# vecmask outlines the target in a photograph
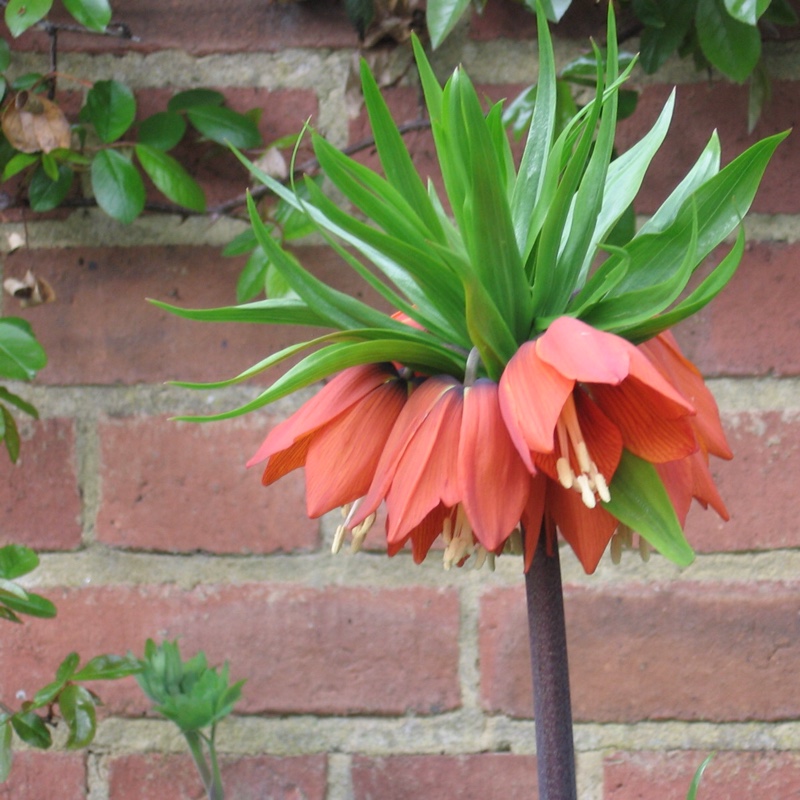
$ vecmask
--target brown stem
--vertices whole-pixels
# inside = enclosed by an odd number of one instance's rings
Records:
[[[577,800],[574,749],[562,583],[557,542],[548,543],[547,532],[543,524],[531,566],[526,575],[526,590],[533,683],[539,800]]]

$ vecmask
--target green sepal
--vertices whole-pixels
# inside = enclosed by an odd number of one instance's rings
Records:
[[[622,456],[609,488],[611,498],[610,502],[601,504],[607,511],[642,537],[664,556],[679,566],[688,566],[694,559],[694,553],[687,541],[668,494],[654,466],[624,449]]]

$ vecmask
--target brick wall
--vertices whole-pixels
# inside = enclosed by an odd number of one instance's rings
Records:
[[[58,291],[58,303],[26,311],[51,359],[33,387],[20,389],[40,406],[42,421],[25,427],[21,462],[0,486],[0,539],[29,544],[44,553],[36,585],[59,605],[59,620],[4,627],[0,645],[0,698],[43,686],[67,652],[142,651],[145,637],[179,637],[186,654],[203,647],[213,663],[230,660],[234,678],[248,678],[239,712],[219,733],[231,800],[262,797],[310,800],[531,797],[536,765],[520,561],[500,558],[497,572],[442,571],[435,555],[419,568],[405,554],[389,560],[375,548],[357,557],[328,555],[335,520],[310,522],[304,517],[302,474],[266,491],[243,465],[270,426],[292,410],[290,401],[237,421],[200,426],[168,421],[169,414],[227,409],[253,395],[252,387],[196,394],[163,385],[170,378],[201,380],[228,377],[289,341],[289,331],[184,322],[144,303],[150,297],[197,307],[231,303],[240,262],[219,257],[220,247],[243,227],[237,222],[148,216],[125,228],[88,209],[44,219],[8,214],[0,225],[0,245],[14,232],[27,236],[27,246],[4,257],[3,273],[18,276],[31,266]],[[714,467],[733,519],[726,526],[710,513],[692,513],[687,534],[700,553],[694,566],[681,571],[657,556],[644,566],[630,553],[617,568],[605,558],[596,575],[586,578],[570,552],[564,558],[580,794],[586,800],[684,797],[694,769],[710,750],[720,751],[707,773],[703,800],[796,797],[800,780],[800,503],[795,470],[800,471],[800,245],[797,139],[789,137],[771,165],[748,225],[750,242],[742,267],[724,295],[677,334],[717,395],[736,459]],[[204,85],[224,88],[235,107],[263,106],[262,129],[268,139],[299,127],[309,114],[337,146],[364,135],[364,118],[347,118],[343,93],[356,40],[339,3],[218,3],[201,0],[129,0],[116,6],[141,40],[130,46],[99,38],[63,38],[62,71],[82,77],[115,77],[130,83],[145,109],[162,100],[168,90]],[[150,716],[133,680],[98,687],[106,703],[96,741],[88,753],[21,753],[0,798],[34,800],[52,796],[106,800],[199,796],[190,761],[171,726]],[[792,44],[767,45],[767,64],[775,80],[772,102],[752,136],[746,134],[746,88],[706,81],[680,62],[645,80],[639,112],[621,126],[619,145],[625,149],[648,127],[673,83],[680,84],[674,128],[646,186],[639,212],[646,215],[696,156],[714,126],[720,129],[726,162],[756,138],[793,125],[800,105],[800,57]],[[443,77],[460,59],[489,96],[507,96],[532,79],[531,19],[512,4],[493,0],[485,17],[457,30],[435,60]],[[240,192],[246,177],[228,162],[204,176],[214,198]],[[308,245],[298,255],[319,274],[357,292],[326,251]],[[400,120],[416,116],[417,91],[403,82],[387,94]],[[21,41],[20,72],[40,66],[42,40]],[[430,140],[422,132],[408,138],[422,169],[430,160]],[[562,63],[581,46],[563,37],[556,46]],[[408,57],[396,53],[389,68],[401,73]],[[2,313],[21,313],[7,297]]]

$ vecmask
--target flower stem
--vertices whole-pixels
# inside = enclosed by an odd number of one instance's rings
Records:
[[[548,548],[546,529],[543,525],[531,566],[526,575],[526,590],[533,683],[538,777],[538,800],[577,800],[574,750],[562,584],[557,543]]]

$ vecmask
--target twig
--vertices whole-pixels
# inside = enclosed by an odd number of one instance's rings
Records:
[[[131,31],[129,26],[123,22],[110,22],[103,31],[99,31],[87,28],[78,24],[68,23],[54,23],[44,18],[30,26],[36,28],[51,36],[53,32],[61,31],[72,33],[96,35],[122,39],[133,41],[140,41],[139,37],[134,36]],[[0,8],[6,8],[8,4],[8,0],[0,0]]]

